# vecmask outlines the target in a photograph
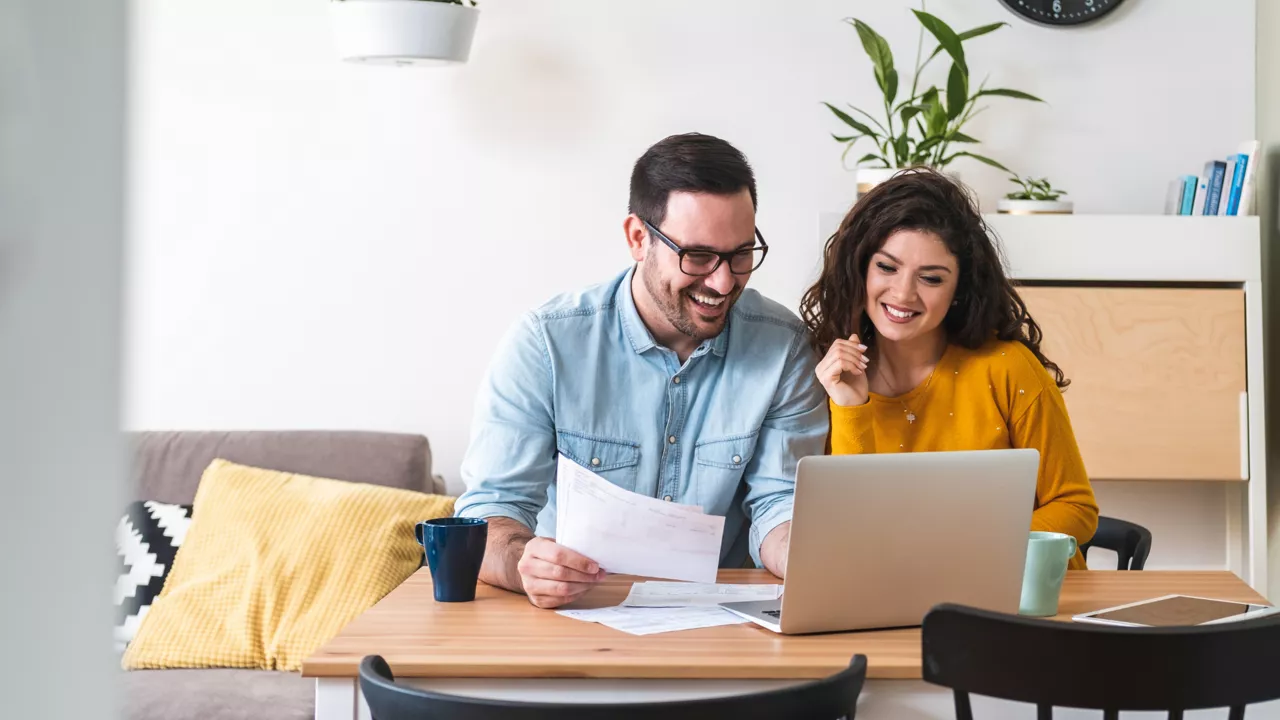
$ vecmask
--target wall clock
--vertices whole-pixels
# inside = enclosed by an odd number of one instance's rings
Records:
[[[1084,24],[1097,20],[1112,11],[1121,4],[1122,0],[1001,0],[1002,4],[1018,15],[1037,23],[1052,26],[1071,26]]]

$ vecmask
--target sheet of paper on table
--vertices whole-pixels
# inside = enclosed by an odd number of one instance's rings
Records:
[[[575,619],[597,623],[634,635],[646,635],[658,633],[734,624],[746,622],[744,618],[717,607],[694,606],[662,608],[617,606],[585,610],[559,610],[558,614]]]
[[[630,592],[621,605],[631,607],[668,607],[701,606],[713,607],[725,602],[738,602],[775,600],[782,596],[783,584],[729,584],[673,582],[633,582]]]
[[[704,514],[698,508],[668,502],[622,489],[564,456],[558,458],[556,486],[556,542],[593,559],[607,572],[714,584],[718,569],[724,517]]]

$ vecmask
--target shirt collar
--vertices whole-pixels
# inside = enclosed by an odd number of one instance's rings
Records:
[[[633,265],[624,276],[616,291],[615,298],[623,327],[635,353],[642,354],[658,345],[639,315],[632,292],[632,282],[637,266]],[[723,331],[710,341],[710,351],[720,357],[725,357],[732,320],[732,309]],[[705,341],[694,353],[694,355],[703,354],[707,345]]]
[[[637,266],[633,265],[631,269],[626,272],[616,291],[615,298],[624,331],[636,353],[641,354],[656,346],[655,340],[638,313],[632,292],[632,281]]]

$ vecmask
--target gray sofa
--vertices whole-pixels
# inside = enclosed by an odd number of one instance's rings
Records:
[[[421,435],[340,431],[266,431],[202,432],[141,432],[131,436],[134,446],[135,499],[190,504],[204,469],[215,458],[258,467],[444,494],[444,482],[433,474],[428,440]],[[139,720],[308,720],[314,716],[314,682],[291,673],[230,669],[177,669],[121,672],[124,717]]]

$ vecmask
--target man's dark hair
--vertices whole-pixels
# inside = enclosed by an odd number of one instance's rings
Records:
[[[667,137],[650,147],[635,163],[630,183],[629,212],[657,227],[664,221],[670,192],[679,191],[731,195],[748,188],[754,208],[758,204],[754,174],[744,155],[729,143],[716,137],[698,133],[687,133]]]

